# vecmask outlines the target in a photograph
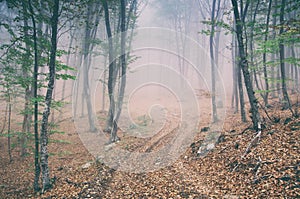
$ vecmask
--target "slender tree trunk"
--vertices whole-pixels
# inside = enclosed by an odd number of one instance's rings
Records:
[[[295,92],[296,93],[299,86],[299,81],[298,68],[296,64],[292,65],[292,66],[294,69],[294,76],[292,77],[294,80],[293,88],[293,92]],[[291,49],[292,56],[295,60],[296,58],[296,56],[294,44],[292,44]]]
[[[236,64],[236,70],[238,86],[239,99],[240,109],[241,118],[243,122],[247,122],[245,110],[245,106],[244,91],[242,78],[242,74],[240,60],[239,60],[235,62],[239,64]],[[235,49],[235,53],[236,57],[240,57],[239,56],[238,47],[238,44],[236,40]],[[239,58],[235,58],[237,59]]]
[[[116,116],[116,121],[118,121],[122,110],[122,107],[125,90],[126,84],[127,61],[127,59],[129,59],[130,54],[125,52],[126,48],[126,41],[128,41],[128,49],[131,49],[131,46],[134,33],[134,28],[136,21],[136,19],[133,20],[130,34],[129,38],[127,38],[127,34],[129,26],[130,16],[135,15],[136,15],[137,4],[137,0],[133,0],[131,3],[129,11],[126,18],[126,5],[122,5],[126,3],[127,2],[123,2],[121,5],[121,54],[120,59],[122,72],[121,73],[121,83],[119,95],[118,108]]]
[[[11,145],[11,118],[12,108],[11,95],[10,90],[11,89],[7,88],[8,98],[8,122],[7,137],[8,150],[9,162],[12,162]]]
[[[236,66],[237,71],[238,81],[238,87],[240,103],[241,111],[240,109],[241,118],[243,122],[247,122],[245,108],[245,106],[244,91],[242,79],[242,75],[241,70],[242,70],[240,66],[240,61],[237,63],[239,63],[237,67]]]
[[[126,84],[126,73],[127,69],[126,56],[127,58],[126,51],[126,39],[127,35],[126,24],[126,5],[125,0],[120,0],[121,21],[121,53],[120,57],[121,67],[121,82],[118,100],[118,104],[116,116],[116,122],[118,122],[122,109],[122,107],[124,96]],[[117,130],[116,128],[115,131]]]
[[[115,142],[117,139],[116,133],[115,133],[117,128],[117,124],[115,120],[115,102],[114,95],[115,75],[117,70],[115,60],[114,52],[114,48],[112,39],[112,35],[110,23],[109,12],[107,2],[106,0],[102,0],[104,9],[105,17],[106,30],[108,39],[109,47],[109,67],[108,86],[108,90],[110,105],[109,110],[109,114],[107,124],[107,128],[106,130],[110,131],[111,135],[110,142]]]
[[[251,107],[252,118],[253,126],[255,130],[259,130],[260,116],[258,109],[257,102],[253,88],[251,81],[248,64],[247,57],[245,51],[243,40],[243,32],[242,23],[238,9],[237,0],[231,0],[233,7],[234,11],[234,15],[236,23],[236,33],[239,47],[240,63],[243,73],[248,96]]]
[[[264,73],[265,87],[266,92],[265,93],[264,97],[264,101],[266,108],[268,105],[269,88],[269,82],[267,72],[267,67],[266,62],[267,58],[266,51],[264,51],[263,56],[263,69]],[[269,25],[269,23],[270,16],[272,5],[272,0],[269,0],[268,12],[267,14],[266,25],[266,29],[264,37],[264,40],[265,46],[268,39]]]
[[[235,37],[236,36],[232,35],[232,59],[233,77],[233,82],[232,89],[233,87],[232,96],[232,100],[231,105],[233,109],[234,107],[234,113],[238,113],[238,88],[237,75],[237,71],[236,56],[237,56],[235,52],[237,47],[236,46]]]
[[[210,42],[210,52],[211,70],[211,74],[212,92],[212,112],[213,116],[212,118],[213,122],[217,122],[218,118],[217,114],[216,99],[216,76],[215,78],[216,72],[214,56],[214,51],[213,44],[214,40],[215,24],[215,12],[216,0],[213,0],[212,5],[211,17],[211,21],[212,25],[211,24]]]
[[[107,58],[105,58],[104,66],[105,66],[103,74],[102,87],[102,105],[101,110],[104,111],[105,109],[105,102],[106,88],[106,84],[105,86],[107,71],[106,66],[107,62]]]
[[[282,90],[284,103],[284,108],[291,108],[291,106],[288,93],[287,91],[286,80],[285,61],[284,62],[285,56],[285,51],[283,38],[281,38],[279,44],[279,51],[280,61],[280,65],[281,83]],[[280,17],[280,28],[279,32],[280,36],[283,36],[284,28],[283,23],[284,25],[284,16],[285,10],[286,0],[282,0],[281,2]]]
[[[90,87],[89,83],[90,79],[89,76],[89,72],[90,64],[91,64],[89,55],[90,55],[91,39],[92,41],[91,31],[91,27],[90,21],[92,21],[92,7],[94,6],[91,2],[88,6],[87,15],[84,44],[83,49],[83,75],[84,87],[83,91],[84,101],[86,102],[87,108],[88,113],[87,111],[89,121],[90,131],[94,132],[96,130],[92,108],[91,98],[90,93]]]
[[[32,91],[31,91],[29,82],[25,81],[27,82],[25,86],[25,96],[24,111],[22,127],[22,133],[20,141],[21,149],[21,154],[20,154],[22,157],[26,155],[26,149],[27,135],[30,131],[32,116],[31,111],[32,107],[30,102],[32,95],[31,96]],[[26,43],[25,41],[25,47],[27,51],[25,56],[24,59],[24,63],[22,64],[22,68],[23,78],[28,80],[29,76],[30,67],[28,64],[25,60],[30,56],[30,48],[27,41]],[[27,16],[27,7],[26,2],[22,1],[23,16],[24,20],[23,25],[24,25],[23,29],[25,38],[30,38],[28,31],[28,20],[26,14]]]
[[[79,57],[77,63],[77,70],[80,70],[83,57],[83,55],[80,51],[78,54]],[[77,89],[74,94],[75,96],[75,104],[78,104],[80,89],[79,89],[80,87],[78,86],[74,88],[78,88]],[[74,115],[77,115],[77,110],[78,112],[79,107],[76,106],[74,110]],[[77,78],[79,81],[81,77],[80,76],[81,75],[79,72],[79,75],[78,74]],[[82,107],[84,102],[85,101],[82,101],[81,105],[82,103]],[[83,109],[81,112],[82,116],[83,114]]]
[[[39,181],[41,169],[40,167],[39,144],[39,139],[38,118],[38,102],[37,98],[38,84],[38,59],[37,38],[37,33],[35,17],[33,9],[31,2],[31,0],[29,0],[29,6],[30,12],[33,28],[33,33],[34,53],[34,70],[33,77],[34,75],[33,82],[33,87],[34,107],[34,129],[35,145],[34,156],[35,168],[34,187],[34,191],[37,192],[40,190]]]
[[[67,56],[67,60],[66,63],[68,67],[70,64],[71,54],[71,50],[73,45],[74,37],[74,32],[72,35],[72,30],[70,30],[70,40],[68,48]],[[62,91],[61,100],[62,101],[66,100],[65,99],[65,94],[66,82],[68,81],[63,81]],[[69,73],[66,70],[65,74]]]
[[[51,18],[51,27],[52,31],[51,40],[51,47],[49,67],[49,79],[46,96],[45,99],[45,108],[43,112],[41,130],[41,160],[42,182],[42,190],[44,191],[50,188],[51,186],[49,170],[48,159],[48,121],[50,113],[50,109],[52,100],[52,97],[55,80],[55,66],[57,46],[57,34],[58,28],[59,6],[59,0],[54,0],[54,3],[53,14]]]
[[[272,97],[275,98],[277,93],[276,91],[277,85],[278,84],[277,81],[278,80],[276,76],[276,70],[274,70],[278,68],[279,67],[272,66],[271,69],[271,79],[272,81],[270,86],[272,91]],[[272,13],[272,26],[275,27],[276,25],[277,8],[277,0],[274,0],[274,9]],[[277,53],[277,51],[271,54],[271,60],[274,61],[275,61],[276,58],[275,57]],[[272,31],[272,39],[275,40],[276,36],[276,31],[274,28]]]
[[[250,31],[249,45],[250,49],[249,48],[250,54],[250,64],[251,64],[253,69],[252,72],[252,77],[253,75],[252,83],[254,78],[255,84],[256,82],[257,89],[260,89],[260,87],[258,83],[257,72],[257,64],[255,63],[254,56],[254,28],[256,21],[256,17],[258,9],[259,1],[257,1],[256,4],[255,9],[253,13]],[[253,7],[251,4],[251,13],[252,13],[252,9]],[[253,2],[250,3],[252,4]],[[243,22],[244,24],[244,21]]]

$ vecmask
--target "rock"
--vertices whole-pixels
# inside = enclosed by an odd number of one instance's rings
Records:
[[[80,167],[83,169],[87,169],[92,166],[93,162],[88,162]]]
[[[213,143],[211,143],[207,145],[206,150],[211,150],[215,148],[215,144]]]

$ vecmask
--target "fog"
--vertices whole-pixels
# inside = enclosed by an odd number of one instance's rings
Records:
[[[128,66],[127,78],[121,121],[128,120],[136,121],[139,116],[145,115],[152,117],[153,111],[153,107],[162,107],[161,114],[165,114],[164,110],[181,115],[183,111],[196,110],[200,113],[208,115],[208,119],[211,112],[211,103],[208,96],[212,95],[211,90],[211,66],[209,52],[208,36],[201,34],[201,30],[205,30],[209,28],[200,22],[204,19],[199,16],[198,5],[194,2],[188,1],[192,5],[187,6],[189,14],[188,19],[182,18],[182,23],[186,23],[179,28],[174,25],[173,13],[169,13],[161,9],[158,1],[150,1],[140,6],[140,14],[137,21],[137,27],[134,32],[130,53],[132,60]],[[215,63],[217,67],[216,81],[217,85],[216,95],[220,110],[220,118],[223,118],[225,113],[225,107],[228,103],[227,96],[231,94],[232,76],[232,72],[231,53],[228,49],[231,40],[231,36],[226,36],[221,32],[220,37],[219,58],[218,63]],[[93,101],[96,112],[108,110],[108,98],[106,93],[103,99],[103,92],[107,87],[101,83],[108,72],[104,73],[108,63],[105,56],[98,56],[93,58],[93,66],[90,72],[92,79],[90,83],[91,91],[94,95]],[[75,107],[80,107],[82,102],[79,101]]]

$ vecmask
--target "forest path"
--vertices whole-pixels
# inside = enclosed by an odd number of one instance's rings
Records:
[[[287,198],[296,198],[300,196],[299,180],[300,140],[300,118],[290,118],[290,111],[284,111],[275,102],[269,110],[270,116],[280,118],[278,123],[267,122],[260,141],[245,158],[241,157],[255,133],[248,128],[251,123],[242,123],[239,119],[239,115],[228,112],[222,132],[224,140],[214,148],[212,152],[203,157],[197,156],[197,149],[205,139],[205,133],[199,131],[190,147],[172,164],[155,171],[140,173],[133,173],[116,170],[96,161],[87,150],[82,143],[71,120],[70,113],[65,112],[60,119],[65,118],[59,125],[60,131],[64,131],[64,134],[51,134],[51,143],[48,148],[51,153],[49,160],[51,172],[51,177],[55,177],[55,184],[53,188],[42,195],[36,197],[32,191],[33,169],[33,156],[30,151],[30,156],[23,159],[18,158],[18,146],[13,151],[14,161],[10,164],[7,160],[6,141],[5,137],[1,137],[0,166],[0,198],[125,198],[247,198],[279,198],[283,195]],[[133,141],[128,150],[135,151],[159,150],[163,144],[163,139],[170,131],[160,132],[152,138],[148,138],[148,143],[141,147],[139,140],[135,138],[123,137],[123,141]],[[176,123],[166,123],[165,127],[172,129],[176,128]],[[206,127],[209,121],[202,120],[199,128]],[[231,171],[238,165],[235,172]],[[207,114],[207,119],[211,116]]]

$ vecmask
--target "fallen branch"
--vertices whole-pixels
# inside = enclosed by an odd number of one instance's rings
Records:
[[[252,147],[256,145],[259,141],[262,133],[261,128],[261,124],[259,121],[258,126],[258,133],[256,135],[251,141],[246,149],[244,153],[241,157],[242,160],[249,152],[250,152]],[[239,162],[234,168],[232,171],[234,172],[239,166],[240,164]]]
[[[253,170],[255,173],[253,183],[257,183],[259,181],[258,174],[260,170],[262,163],[262,161],[260,157],[259,156],[259,160],[257,164]]]
[[[256,135],[251,141],[245,151],[241,158],[243,158],[250,152],[252,147],[256,145],[259,141],[261,136],[262,131],[261,130],[261,124],[259,121],[258,126],[258,133]]]

